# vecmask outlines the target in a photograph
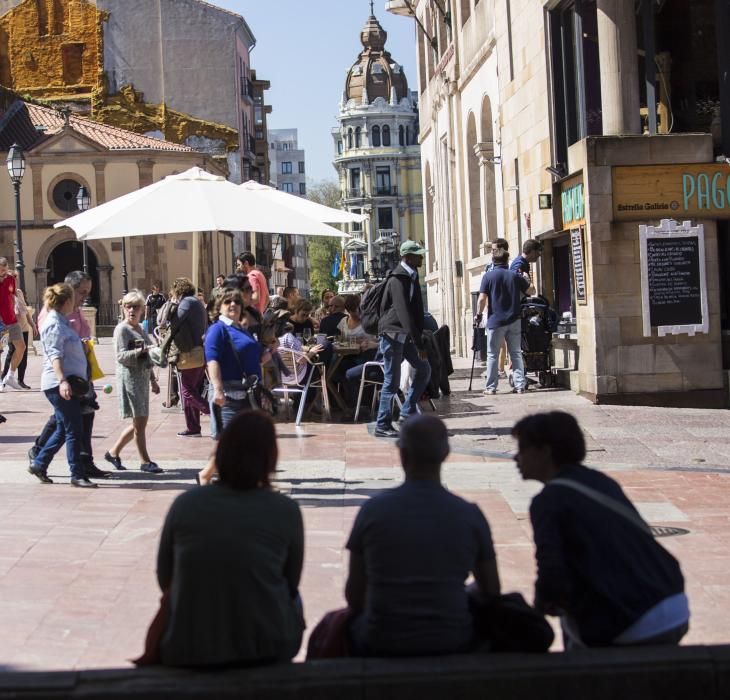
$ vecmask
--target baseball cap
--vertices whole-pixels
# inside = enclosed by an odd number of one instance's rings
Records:
[[[402,243],[400,247],[400,256],[402,257],[409,254],[423,256],[426,251],[420,244],[413,240],[409,240]]]

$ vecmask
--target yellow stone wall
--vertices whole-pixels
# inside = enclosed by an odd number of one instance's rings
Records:
[[[234,151],[239,148],[238,131],[230,127],[207,121],[170,109],[164,104],[145,103],[143,94],[130,85],[121,87],[119,94],[109,95],[103,64],[103,34],[107,13],[98,10],[95,5],[84,0],[26,0],[0,18],[0,84],[36,99],[58,102],[71,100],[89,106],[91,119],[139,133],[161,132],[166,140],[184,144],[189,136],[199,136],[225,143],[227,150]]]
[[[59,98],[88,94],[99,84],[103,69],[102,28],[105,14],[84,0],[26,0],[0,18],[0,83],[21,93],[36,97]]]

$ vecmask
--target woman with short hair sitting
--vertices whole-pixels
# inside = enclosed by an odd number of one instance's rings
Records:
[[[271,418],[258,410],[233,415],[220,437],[215,458],[220,480],[210,487],[193,489],[177,497],[167,514],[161,536],[157,564],[157,577],[161,589],[168,592],[168,616],[160,645],[161,663],[172,666],[208,666],[241,665],[289,661],[297,654],[305,625],[298,590],[303,561],[304,537],[300,508],[295,501],[273,489],[270,482],[276,468],[278,456],[275,428]]]

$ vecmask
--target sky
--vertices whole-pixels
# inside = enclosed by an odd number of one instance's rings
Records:
[[[362,47],[359,37],[370,13],[369,0],[229,0],[207,0],[211,3],[243,15],[256,38],[256,45],[251,55],[251,67],[257,71],[257,78],[270,80],[271,88],[266,94],[266,101],[274,108],[268,119],[268,128],[298,128],[299,148],[304,148],[308,178],[314,181],[337,180],[333,165],[334,147],[330,129],[338,125],[336,119],[347,72],[356,59]],[[374,13],[388,34],[386,48],[397,62],[403,66],[410,90],[416,89],[417,79],[416,70],[415,25],[412,19],[393,15],[385,11],[385,0],[375,0]]]

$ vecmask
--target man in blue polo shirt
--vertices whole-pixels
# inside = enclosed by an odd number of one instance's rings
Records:
[[[498,367],[497,360],[502,342],[506,341],[509,354],[512,363],[514,390],[521,395],[525,390],[525,382],[524,367],[521,348],[521,297],[530,287],[529,276],[520,272],[516,273],[507,268],[508,252],[503,250],[497,250],[493,255],[494,268],[484,274],[481,282],[476,321],[480,323],[485,304],[488,308],[487,325],[487,378],[485,395],[495,395],[498,384]]]
[[[510,270],[518,274],[527,275],[530,285],[527,294],[535,294],[535,289],[532,283],[530,265],[538,260],[542,252],[542,243],[533,239],[528,239],[523,243],[522,250],[522,254],[515,257],[509,267]]]

